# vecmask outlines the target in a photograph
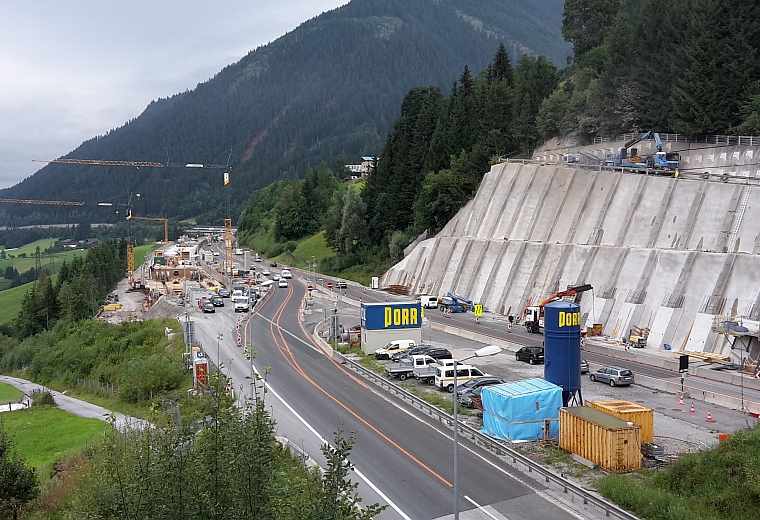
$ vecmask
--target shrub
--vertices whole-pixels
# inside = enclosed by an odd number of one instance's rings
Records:
[[[120,393],[123,401],[134,403],[151,397],[151,395],[178,388],[184,375],[184,370],[181,364],[170,360],[162,356],[154,355],[134,359],[122,364],[120,372]]]

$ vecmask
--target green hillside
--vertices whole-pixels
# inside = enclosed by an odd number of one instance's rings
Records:
[[[253,188],[262,188],[273,181],[303,174],[307,167],[343,155],[352,164],[361,156],[378,154],[399,113],[401,101],[411,87],[432,84],[447,92],[466,63],[475,71],[485,66],[500,42],[504,42],[515,61],[525,52],[549,55],[556,63],[564,64],[570,49],[560,35],[562,0],[498,0],[354,0],[348,4],[310,20],[270,44],[258,48],[195,89],[151,103],[141,115],[124,126],[84,143],[65,157],[167,162],[166,149],[172,151],[168,162],[231,165],[231,186],[223,188],[221,171],[178,168],[132,169],[51,164],[16,186],[1,192],[3,197],[70,200],[81,200],[88,203],[122,197],[128,177],[130,189],[144,194],[140,214],[184,218],[218,224],[228,215],[228,200],[232,201],[232,215],[238,214]],[[0,208],[0,225],[11,215],[44,218],[39,207]],[[53,217],[62,222],[69,217],[60,212]],[[171,197],[159,196],[170,186]],[[77,207],[77,215],[90,210]],[[92,208],[93,218],[103,214]]]

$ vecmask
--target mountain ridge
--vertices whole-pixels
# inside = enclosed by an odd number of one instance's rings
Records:
[[[14,186],[2,191],[2,197],[96,201],[128,198],[130,192],[146,193],[138,213],[184,218],[206,215],[200,220],[215,221],[237,211],[252,191],[280,179],[303,174],[307,167],[343,154],[351,161],[360,155],[378,155],[385,136],[398,117],[403,96],[414,86],[435,85],[446,91],[467,64],[473,71],[484,68],[501,40],[516,57],[527,47],[539,54],[562,55],[547,42],[568,50],[560,35],[562,1],[536,3],[529,0],[406,0],[357,0],[311,19],[269,44],[256,48],[193,89],[151,102],[139,116],[101,136],[87,140],[64,157],[68,158],[226,164],[229,158],[233,172],[231,189],[224,189],[216,173],[162,169],[133,170],[51,164]],[[546,37],[517,42],[509,33],[510,26],[517,32],[553,31]],[[0,210],[0,223],[10,223],[32,212],[26,208],[13,208],[13,213]]]

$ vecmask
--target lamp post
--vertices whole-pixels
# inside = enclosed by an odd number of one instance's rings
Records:
[[[314,285],[316,285],[316,269],[317,265],[315,260],[315,256],[313,255],[311,255],[312,260],[312,264],[314,280]]]
[[[457,385],[457,365],[459,361],[465,361],[477,357],[483,357],[495,355],[501,352],[501,348],[495,345],[490,345],[477,350],[474,354],[459,360],[454,359],[453,367],[454,373],[454,381],[453,379],[454,389],[453,395],[454,403],[453,415],[454,427],[454,448],[453,469],[454,475],[453,480],[454,502],[454,520],[459,520],[459,503],[458,480],[458,414]]]
[[[223,334],[218,332],[217,339],[217,374],[220,375],[220,343],[223,338]]]

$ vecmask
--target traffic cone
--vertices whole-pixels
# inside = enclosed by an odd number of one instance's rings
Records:
[[[691,404],[690,412],[691,414],[695,414],[695,408],[693,402]]]
[[[715,422],[712,417],[711,412],[709,409],[708,412],[706,422],[713,423],[711,422]]]
[[[681,405],[685,405],[684,398],[683,399],[683,394],[680,394],[680,398],[678,404]]]

